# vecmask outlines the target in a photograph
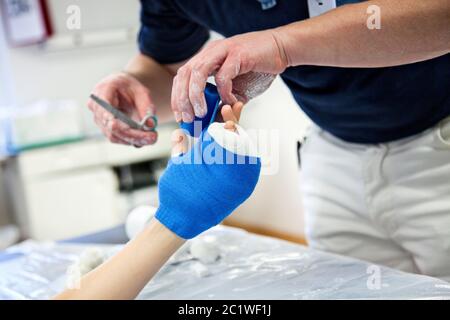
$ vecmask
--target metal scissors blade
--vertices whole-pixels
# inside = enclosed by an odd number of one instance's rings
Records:
[[[145,116],[143,120],[139,123],[132,119],[127,115],[107,102],[93,94],[91,94],[90,97],[93,100],[99,105],[109,112],[115,117],[132,128],[137,130],[150,131],[155,131],[157,124],[157,120],[156,116],[149,114]],[[147,127],[146,123],[148,119],[152,119],[154,123],[154,128]]]

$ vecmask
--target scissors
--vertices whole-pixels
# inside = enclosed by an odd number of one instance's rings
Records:
[[[148,112],[140,122],[137,122],[121,111],[102,99],[91,93],[90,98],[93,100],[99,105],[109,112],[115,117],[132,128],[138,130],[150,132],[154,132],[158,124],[157,117],[150,112]],[[153,119],[154,127],[150,128],[146,124],[149,119]]]

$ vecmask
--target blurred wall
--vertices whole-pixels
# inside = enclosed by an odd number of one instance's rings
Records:
[[[12,103],[12,96],[13,96],[9,81],[7,75],[10,73],[6,71],[9,69],[9,65],[7,63],[7,53],[5,43],[3,28],[3,24],[0,22],[0,226],[9,223],[8,208],[7,199],[5,193],[5,189],[3,183],[3,175],[2,168],[1,164],[5,146],[4,145],[3,125],[2,116],[4,108]]]
[[[0,166],[0,226],[10,223],[11,218],[9,214],[9,206],[7,200],[3,183],[3,173]]]
[[[5,41],[3,27],[3,23],[0,23],[0,83],[0,109],[12,103],[13,95],[12,83],[10,82],[11,73],[9,61],[9,53]],[[1,116],[1,109],[0,114]]]

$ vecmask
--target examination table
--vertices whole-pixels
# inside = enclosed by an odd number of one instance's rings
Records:
[[[253,234],[234,228],[218,226],[200,235],[204,241],[215,242],[220,249],[220,259],[212,264],[202,265],[203,274],[197,273],[199,261],[187,258],[185,250],[177,253],[141,292],[137,299],[450,299],[450,284],[442,280],[420,275],[410,274],[358,260],[313,250],[304,246]],[[95,247],[110,253],[116,252],[126,240],[124,228],[119,227],[89,236],[52,243],[28,241],[10,248],[0,254],[0,299],[46,299],[60,291],[65,287],[68,266],[72,264],[86,248]]]

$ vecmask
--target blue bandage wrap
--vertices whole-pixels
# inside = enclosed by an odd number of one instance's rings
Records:
[[[161,223],[180,237],[186,239],[191,239],[206,230],[220,223],[251,195],[259,179],[261,168],[260,157],[238,154],[225,148],[215,140],[208,130],[204,130],[198,141],[189,152],[171,159],[166,170],[159,181],[159,195],[160,205],[155,216]],[[217,127],[224,124],[215,123],[210,127]],[[234,132],[228,132],[236,137],[242,138]]]
[[[203,118],[195,117],[193,122],[189,123],[181,123],[180,127],[187,132],[190,136],[198,138],[204,130],[213,122],[219,109],[220,97],[216,86],[207,82],[204,93],[207,106],[207,114]]]

